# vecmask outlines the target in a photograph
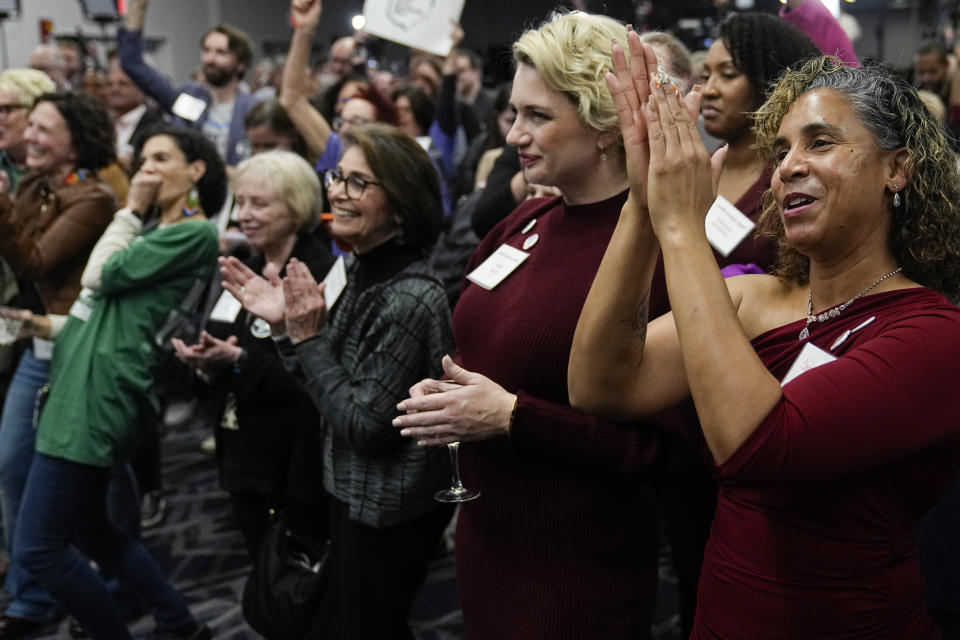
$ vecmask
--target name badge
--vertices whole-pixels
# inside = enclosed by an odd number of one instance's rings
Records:
[[[224,290],[209,315],[209,319],[218,322],[231,323],[235,322],[242,307],[241,303],[229,292]]]
[[[468,280],[487,290],[491,290],[498,285],[527,259],[530,254],[505,244],[503,244],[482,263],[467,275]]]
[[[722,196],[718,196],[706,215],[705,223],[706,237],[713,248],[726,258],[755,228],[755,224],[734,205]]]
[[[88,321],[92,312],[92,306],[93,290],[84,286],[81,290],[77,298],[72,305],[68,313],[71,316],[75,317],[84,322]]]
[[[186,93],[180,93],[171,109],[174,114],[179,117],[190,122],[194,122],[199,119],[207,108],[207,104],[202,100]]]
[[[52,359],[55,342],[35,337],[32,340],[33,354],[35,359],[48,361]]]
[[[325,284],[324,292],[324,299],[327,310],[332,309],[334,305],[339,298],[346,286],[347,282],[344,257],[340,255],[323,280]]]
[[[837,358],[816,346],[808,342],[804,346],[797,358],[791,366],[786,375],[781,382],[782,387],[801,375],[813,369],[836,360]]]

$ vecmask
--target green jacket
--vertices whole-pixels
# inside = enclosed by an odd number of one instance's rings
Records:
[[[57,338],[51,369],[51,391],[38,426],[36,450],[43,454],[93,466],[110,467],[127,460],[138,440],[142,421],[157,413],[157,401],[154,391],[154,370],[160,351],[154,338],[172,310],[179,308],[196,279],[208,280],[218,254],[217,228],[205,221],[187,221],[137,236],[127,248],[112,255],[103,267],[101,288],[96,292],[85,288],[72,306],[67,324]]]

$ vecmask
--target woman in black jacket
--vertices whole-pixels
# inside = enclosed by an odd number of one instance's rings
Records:
[[[312,401],[285,369],[276,351],[269,324],[245,311],[230,293],[223,290],[210,313],[206,330],[194,346],[174,340],[177,357],[200,372],[220,396],[223,411],[215,430],[221,486],[230,493],[233,510],[253,559],[270,524],[270,510],[283,507],[290,528],[307,537],[322,537],[326,511],[318,458],[317,413]],[[316,279],[322,279],[335,261],[328,248],[309,231],[317,220],[320,186],[315,172],[299,155],[284,151],[270,151],[250,158],[236,167],[234,178],[239,224],[253,251],[245,265],[270,280],[281,278],[291,257],[306,264]]]

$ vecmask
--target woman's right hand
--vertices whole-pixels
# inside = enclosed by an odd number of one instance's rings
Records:
[[[322,0],[291,0],[290,10],[291,14],[291,20],[294,28],[314,29],[319,22],[322,11]]]
[[[264,269],[265,278],[257,274],[235,257],[222,257],[218,259],[223,277],[222,287],[233,295],[247,311],[269,323],[273,334],[286,334],[284,296],[282,282],[275,266],[269,263]]]
[[[154,203],[162,183],[162,178],[158,175],[138,171],[134,175],[130,182],[130,186],[127,198],[126,207],[137,212],[142,216],[146,214],[148,210]]]

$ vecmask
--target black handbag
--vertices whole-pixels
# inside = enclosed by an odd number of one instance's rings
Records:
[[[332,609],[332,599],[328,596],[330,577],[330,542],[326,541],[320,550],[312,550],[290,531],[283,518],[272,524],[260,547],[256,561],[244,588],[242,603],[242,613],[252,628],[270,640],[320,639],[325,637]]]

